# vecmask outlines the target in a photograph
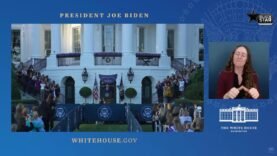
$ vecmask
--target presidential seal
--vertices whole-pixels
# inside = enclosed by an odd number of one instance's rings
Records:
[[[57,107],[56,110],[56,118],[61,119],[65,116],[65,111],[66,113],[65,108],[61,107]]]
[[[99,118],[103,120],[107,120],[110,119],[110,118],[112,114],[112,109],[108,106],[103,106],[99,107],[97,111],[98,115]]]
[[[145,121],[146,119],[147,121],[152,120],[152,107],[148,106],[145,106],[141,108],[141,115]]]

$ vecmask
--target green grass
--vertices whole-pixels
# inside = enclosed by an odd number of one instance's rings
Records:
[[[79,128],[80,129],[75,131],[80,132],[127,132],[128,130],[128,125],[124,124],[96,124],[98,125],[94,124],[81,124]]]
[[[97,124],[99,125],[93,124],[81,124],[79,128],[79,130],[75,130],[75,132],[128,132],[128,125],[126,124]],[[152,129],[151,124],[146,124],[141,126],[144,132],[152,132]]]
[[[200,105],[204,103],[203,102],[202,100],[192,100],[185,97],[182,97],[178,99],[175,99],[175,103],[178,104],[184,103],[189,104],[196,104]]]
[[[143,124],[145,125],[141,125],[143,130],[143,132],[153,132],[152,129],[152,125],[150,124]]]

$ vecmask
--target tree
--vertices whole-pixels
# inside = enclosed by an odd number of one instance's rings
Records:
[[[203,102],[204,94],[204,84],[203,86],[204,78],[204,70],[202,69],[197,70],[194,74],[193,72],[193,76],[192,74],[190,78],[190,82],[189,84],[185,90],[185,96],[187,99],[194,100],[202,100]]]
[[[19,86],[16,79],[16,75],[15,71],[16,73],[15,68],[13,64],[12,69],[12,100],[16,100],[21,99],[21,95],[19,90]]]
[[[131,99],[135,97],[137,94],[136,90],[133,88],[129,88],[125,90],[125,93],[126,97],[130,98],[130,102],[131,104]]]
[[[86,98],[87,98],[92,95],[92,90],[88,87],[82,87],[79,92],[80,95],[84,98],[85,98],[85,104],[86,102]]]

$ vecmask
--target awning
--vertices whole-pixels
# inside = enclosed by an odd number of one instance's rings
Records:
[[[109,75],[103,75],[99,74],[100,81],[107,84],[111,84],[116,82],[117,74]]]

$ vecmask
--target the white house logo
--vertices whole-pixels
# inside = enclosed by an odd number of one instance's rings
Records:
[[[112,113],[112,111],[110,107],[108,106],[103,106],[99,107],[97,111],[98,115],[99,118],[103,120],[107,120],[111,117]]]
[[[142,117],[146,120],[151,120],[152,118],[152,108],[149,106],[145,106],[141,108],[141,113]]]
[[[57,107],[56,110],[56,117],[61,119],[62,118],[65,116],[65,108],[61,107]]]
[[[240,103],[237,107],[233,107],[225,109],[219,109],[219,122],[224,122],[239,123],[256,122],[260,121],[259,120],[258,118],[259,116],[259,110],[257,109],[252,109],[245,107],[241,107]]]

